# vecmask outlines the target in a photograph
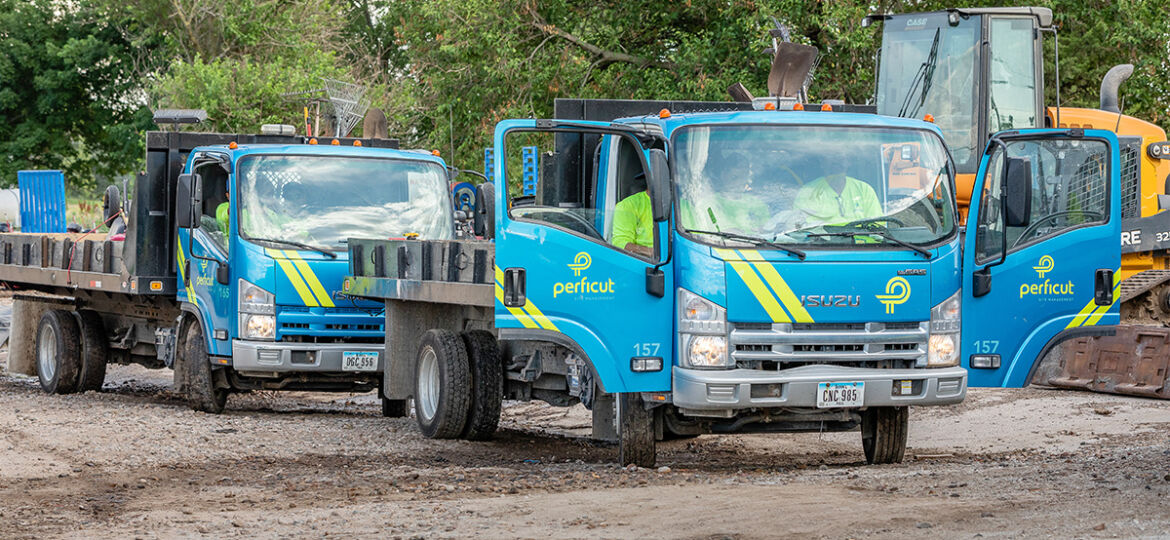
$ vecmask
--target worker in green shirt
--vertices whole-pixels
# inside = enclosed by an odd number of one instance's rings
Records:
[[[793,207],[807,215],[812,225],[843,225],[854,221],[883,216],[883,211],[874,189],[867,183],[847,175],[847,163],[839,157],[827,160],[829,173],[805,185],[798,191]]]
[[[643,189],[615,204],[613,218],[611,244],[620,249],[639,255],[648,257],[652,256],[653,239],[653,223],[650,199],[647,190]],[[642,171],[633,178],[635,182],[645,183],[645,175]]]
[[[221,231],[226,235],[228,232],[230,221],[230,194],[225,191],[225,201],[219,204],[216,209],[216,220],[218,223]]]

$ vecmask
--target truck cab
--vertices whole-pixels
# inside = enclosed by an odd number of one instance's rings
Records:
[[[454,236],[453,215],[444,161],[432,154],[384,148],[314,144],[228,144],[194,147],[178,180],[177,213],[178,244],[175,253],[177,295],[186,323],[179,326],[179,358],[190,349],[183,340],[203,340],[211,371],[213,406],[233,390],[280,389],[367,391],[377,387],[381,379],[384,331],[380,304],[339,295],[343,278],[349,271],[347,239],[353,236],[447,240]]]
[[[512,120],[499,123],[496,133],[496,235],[497,297],[495,324],[501,342],[554,342],[568,349],[567,390],[584,396],[592,385],[619,397],[618,414],[624,427],[628,416],[649,409],[659,438],[712,432],[861,430],[867,461],[879,463],[902,460],[909,407],[957,403],[965,397],[968,373],[959,364],[961,254],[954,182],[956,171],[937,126],[923,121],[827,111],[773,110],[690,113],[662,112],[608,122],[569,120]],[[541,149],[536,197],[518,196],[521,148],[533,146]],[[640,455],[636,442],[621,434],[633,457]]]

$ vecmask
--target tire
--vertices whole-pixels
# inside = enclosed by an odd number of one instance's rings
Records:
[[[862,443],[868,465],[899,463],[903,461],[907,443],[908,433],[909,407],[871,407],[862,413]]]
[[[183,356],[180,368],[184,370],[185,386],[186,397],[188,404],[193,410],[216,414],[222,413],[225,407],[229,390],[216,387],[207,352],[205,340],[199,323],[195,321],[188,325],[183,342]]]
[[[462,338],[467,351],[471,381],[471,390],[466,423],[461,437],[467,440],[478,441],[490,439],[498,427],[501,413],[503,389],[503,370],[497,341],[492,333],[482,330],[473,330],[462,334]]]
[[[448,330],[431,329],[422,336],[415,366],[415,389],[414,393],[416,420],[424,437],[436,439],[447,439],[458,438],[463,432],[468,414],[471,385],[467,354],[464,344],[460,336]]]
[[[639,393],[619,393],[618,397],[619,437],[619,450],[620,464],[624,466],[632,464],[641,467],[654,467],[656,462],[656,448],[654,418],[654,411],[646,409]]]
[[[382,414],[383,417],[392,418],[400,418],[408,416],[408,404],[407,400],[401,399],[390,399],[381,396]]]
[[[68,394],[76,391],[81,367],[81,355],[80,332],[75,316],[69,311],[52,309],[42,315],[37,328],[35,349],[38,379],[43,390],[51,394]]]
[[[81,366],[77,391],[82,392],[91,391],[100,391],[104,382],[108,358],[108,344],[103,321],[97,312],[90,310],[79,310],[77,314],[81,339]]]

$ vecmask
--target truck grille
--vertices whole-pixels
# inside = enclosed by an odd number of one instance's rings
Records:
[[[890,367],[905,368],[925,365],[929,332],[929,322],[889,323],[733,323],[730,338],[732,357],[739,368],[770,370],[785,369],[807,364],[827,364],[866,367]]]

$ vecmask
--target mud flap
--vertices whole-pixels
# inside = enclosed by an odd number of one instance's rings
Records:
[[[1073,338],[1059,345],[1059,368],[1045,380],[1038,380],[1034,382],[1060,387],[1165,399],[1170,399],[1170,387],[1167,383],[1167,376],[1170,365],[1170,328],[1151,326],[1118,326],[1115,335]]]

